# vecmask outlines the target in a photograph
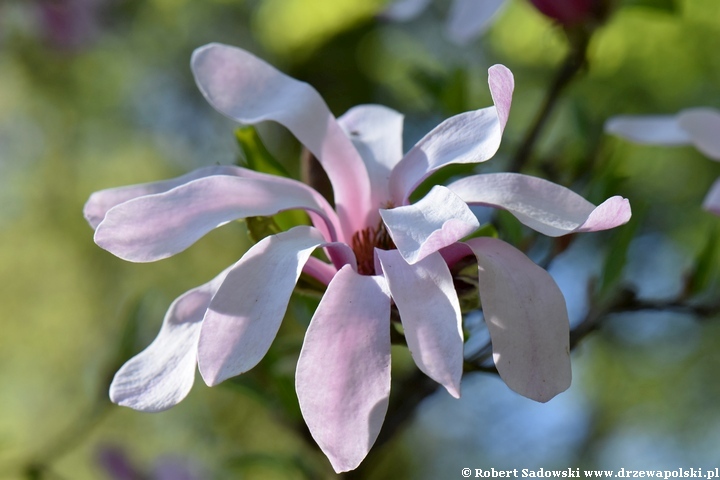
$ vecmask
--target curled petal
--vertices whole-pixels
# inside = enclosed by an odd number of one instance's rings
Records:
[[[132,199],[143,196],[161,193],[196,179],[214,175],[237,175],[239,171],[244,170],[238,167],[222,165],[202,168],[173,179],[155,182],[112,188],[94,192],[89,198],[84,207],[83,214],[90,225],[94,230],[104,218],[108,210],[113,207]]]
[[[380,206],[390,199],[388,185],[391,171],[402,158],[403,153],[402,148],[403,115],[389,108],[378,105],[361,105],[352,108],[337,120],[340,124],[360,154],[367,169],[372,191],[371,199],[372,205]],[[369,218],[368,223],[375,224],[380,218]]]
[[[322,283],[327,285],[340,268],[346,265],[350,265],[353,269],[357,271],[357,262],[354,251],[346,244],[338,242],[333,242],[324,244],[325,251],[332,263],[329,264],[317,258],[310,257],[304,267],[303,272],[311,276]]]
[[[256,244],[234,265],[228,271],[227,276],[212,300],[205,314],[198,347],[198,358],[200,373],[207,384],[213,386],[229,378],[243,373],[252,368],[264,357],[276,335],[286,310],[292,292],[303,268],[313,250],[325,242],[320,232],[311,227],[299,226],[285,232],[267,237]]]
[[[604,128],[606,132],[637,143],[653,145],[662,145],[666,146],[687,145],[691,143],[690,135],[679,125],[677,117],[673,115],[643,116],[622,115],[611,118],[607,121]]]
[[[307,274],[327,286],[337,272],[337,269],[332,265],[314,257],[310,257],[303,268],[303,273]]]
[[[450,9],[447,28],[448,37],[454,42],[459,45],[464,45],[469,43],[483,33],[490,24],[501,8],[505,4],[505,0],[454,0]]]
[[[124,364],[116,374],[110,387],[110,398],[114,403],[147,412],[157,412],[165,410],[177,404],[187,396],[194,382],[197,359],[197,346],[203,317],[210,301],[227,273],[223,272],[210,282],[187,292],[175,300],[169,308],[158,336],[147,348]]]
[[[688,134],[694,146],[705,155],[714,160],[720,160],[720,112],[712,108],[696,108],[686,110],[680,113],[677,118],[678,125]]]
[[[163,193],[136,198],[111,208],[96,230],[95,240],[98,245],[123,259],[136,262],[148,262],[166,258],[182,251],[213,229],[230,221],[251,216],[269,216],[285,210],[304,208],[322,216],[323,207],[317,193],[310,189],[277,179],[243,178],[217,175],[195,180]],[[332,228],[331,222],[327,219],[327,227]]]
[[[569,348],[569,322],[564,297],[551,276],[543,269],[535,264],[521,252],[508,244],[497,239],[484,237],[469,240],[467,244],[477,256],[479,271],[479,290],[485,318],[492,340],[494,360],[500,375],[507,385],[519,394],[544,403],[568,388],[571,382],[571,374]]]
[[[321,162],[333,186],[336,207],[346,236],[364,228],[365,215],[370,211],[369,197],[370,187],[367,173],[359,155],[316,90],[307,84],[288,77],[270,65],[242,49],[220,44],[209,44],[194,51],[191,63],[198,87],[211,105],[222,113],[243,124],[252,124],[269,120],[277,122],[289,129]]]
[[[476,230],[479,226],[479,222],[465,203],[456,195],[447,188],[442,186],[435,186],[424,198],[414,204],[380,211],[383,220],[399,252],[408,263],[413,264],[444,247],[452,244]]]
[[[297,365],[296,388],[301,411],[313,437],[329,459],[336,472],[348,471],[357,467],[367,454],[378,436],[387,410],[390,390],[390,298],[383,278],[360,275],[347,266],[342,268],[331,282],[316,311],[308,328]]]
[[[197,179],[214,176],[233,176],[251,179],[267,180],[281,185],[285,185],[292,190],[306,190],[308,194],[313,197],[322,210],[322,216],[312,212],[308,212],[315,226],[321,230],[329,238],[333,238],[334,233],[339,229],[339,223],[335,212],[323,197],[311,188],[301,182],[295,180],[262,173],[235,166],[223,165],[201,168],[176,178],[168,180],[108,189],[93,193],[85,205],[84,212],[85,217],[93,229],[97,228],[104,218],[108,210],[115,206],[138,197],[162,193]]]
[[[460,398],[460,382],[463,370],[463,337],[459,302],[450,271],[440,254],[436,252],[413,265],[409,265],[396,250],[387,251],[376,250],[393,299],[399,311],[409,350],[418,368],[431,378],[444,386],[450,394],[456,398]]]
[[[631,212],[628,200],[618,196],[612,197],[597,207],[569,189],[540,178],[514,173],[498,173],[469,176],[450,184],[448,188],[469,204],[484,205],[508,210],[522,223],[543,234],[554,237],[576,232],[598,231],[613,228],[629,221]]]
[[[430,132],[411,149],[393,170],[390,180],[390,191],[393,202],[397,205],[404,205],[412,192],[425,178],[438,169],[448,164],[483,162],[493,157],[499,148],[503,130],[508,119],[514,85],[512,73],[503,65],[495,65],[489,69],[488,79],[495,106],[458,115],[446,120]]]
[[[710,190],[706,196],[703,203],[703,208],[708,211],[716,215],[720,216],[720,179],[717,179],[713,184]]]

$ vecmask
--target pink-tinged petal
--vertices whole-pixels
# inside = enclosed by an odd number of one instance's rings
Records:
[[[353,269],[357,271],[357,262],[354,251],[346,244],[338,242],[334,242],[324,244],[324,248],[327,255],[332,263],[328,264],[323,261],[311,256],[302,271],[312,276],[319,281],[327,285],[340,268],[346,265],[350,265]]]
[[[450,9],[447,28],[447,35],[454,42],[459,45],[466,45],[484,32],[489,26],[504,4],[506,0],[454,0]]]
[[[720,111],[712,108],[695,108],[682,111],[677,118],[679,126],[688,134],[693,145],[705,155],[714,160],[720,160]]]
[[[691,143],[691,139],[685,130],[679,125],[677,117],[673,115],[641,116],[627,115],[621,115],[609,119],[605,125],[605,132],[634,142],[643,144],[668,146],[687,145]]]
[[[521,252],[503,241],[487,237],[468,240],[467,244],[477,256],[479,271],[479,290],[485,318],[492,340],[494,361],[501,377],[510,388],[522,395],[537,401],[546,402],[569,387],[571,382],[571,372],[569,348],[569,321],[564,297],[551,276],[543,269],[535,264]]]
[[[278,331],[292,292],[306,262],[315,248],[326,242],[318,230],[305,226],[298,226],[288,231],[267,237],[256,244],[234,265],[228,271],[227,276],[212,300],[206,312],[201,331],[198,349],[199,370],[205,382],[211,386],[247,371],[255,366],[267,352]]]
[[[483,162],[493,157],[499,148],[503,131],[509,115],[514,84],[512,73],[503,65],[495,65],[489,69],[488,81],[495,106],[457,115],[445,121],[430,132],[411,149],[393,170],[390,180],[390,191],[393,202],[397,205],[405,205],[410,194],[425,178],[438,169],[449,164]]]
[[[233,220],[253,216],[268,216],[287,210],[300,208],[313,211],[320,216],[324,207],[318,200],[316,192],[283,181],[255,178],[251,179],[228,176],[211,176],[189,182],[164,193],[136,198],[111,208],[95,232],[95,243],[122,259],[137,262],[149,262],[166,258],[184,250],[211,230]],[[329,220],[326,227],[333,228]]]
[[[351,247],[344,243],[338,242],[324,243],[325,252],[335,267],[339,269],[346,265],[350,265],[353,269],[357,271],[357,262],[355,254]]]
[[[488,71],[488,80],[490,91],[497,113],[500,124],[501,130],[504,130],[508,120],[512,102],[512,96],[514,89],[514,78],[512,72],[502,64],[497,64],[490,67]]]
[[[187,396],[194,382],[197,359],[197,345],[203,318],[210,302],[226,275],[226,270],[210,282],[187,292],[175,300],[169,308],[158,336],[147,348],[124,364],[116,374],[110,387],[110,398],[114,403],[147,412],[156,412],[165,410],[177,404]]]
[[[720,178],[713,183],[713,184],[706,196],[703,203],[703,208],[708,211],[716,215],[720,216]]]
[[[403,156],[402,145],[403,115],[389,108],[378,105],[361,105],[351,109],[338,119],[340,124],[362,157],[369,175],[372,192],[371,197],[372,206],[380,207],[390,199],[388,185],[391,171]],[[369,224],[379,221],[378,217],[369,219]]]
[[[83,214],[90,225],[94,230],[104,218],[109,209],[134,198],[160,193],[167,191],[196,179],[214,175],[237,175],[238,171],[244,170],[238,167],[222,165],[202,168],[173,179],[156,182],[112,188],[92,193],[84,207]]]
[[[381,17],[389,20],[401,22],[411,20],[419,16],[428,6],[431,0],[398,0],[391,3],[381,15]]]
[[[408,263],[413,264],[421,260],[430,254],[456,242],[476,230],[479,226],[478,220],[463,200],[444,186],[435,186],[424,198],[414,204],[385,210],[381,208],[380,213],[390,235],[399,252]]]
[[[613,196],[606,200],[592,211],[585,222],[581,226],[574,230],[576,232],[593,232],[611,229],[628,222],[631,217],[631,208],[628,200],[620,196]]]
[[[390,300],[384,278],[360,275],[347,266],[340,270],[330,284],[309,325],[298,361],[296,375],[296,388],[301,411],[313,437],[330,461],[336,472],[348,471],[357,467],[367,454],[378,436],[387,410],[390,390]]]
[[[439,252],[450,269],[454,267],[457,262],[473,254],[464,243],[456,243],[443,248]]]
[[[353,233],[365,227],[365,218],[371,210],[369,179],[359,154],[343,131],[317,91],[307,84],[288,77],[270,65],[242,49],[220,44],[210,44],[198,49],[193,53],[191,63],[197,85],[210,104],[220,112],[243,124],[253,124],[268,120],[277,122],[289,129],[318,159],[327,173],[334,190],[336,208],[343,226],[343,233],[350,238]]]
[[[469,204],[482,205],[505,209],[514,215],[520,222],[541,233],[554,237],[576,232],[600,231],[627,223],[631,216],[631,210],[628,200],[618,196],[612,197],[597,207],[569,189],[540,178],[514,173],[499,173],[469,176],[450,184],[448,188]]]
[[[377,250],[377,254],[392,297],[399,311],[409,350],[418,368],[431,378],[444,386],[450,394],[456,398],[460,398],[460,383],[463,371],[463,343],[462,322],[459,302],[450,271],[440,254],[435,252],[414,265],[409,265],[396,250],[387,251]]]
[[[322,208],[322,216],[310,211],[308,212],[313,224],[325,234],[327,238],[333,238],[334,232],[339,231],[340,225],[335,212],[324,197],[308,186],[295,180],[253,171],[242,167],[225,165],[201,168],[179,177],[163,181],[108,189],[93,193],[85,206],[84,214],[93,229],[97,228],[110,208],[138,197],[163,193],[197,179],[218,175],[233,176],[251,179],[267,180],[281,185],[285,185],[292,190],[305,190],[309,196],[313,197],[318,205]]]
[[[334,265],[325,262],[315,257],[310,257],[303,268],[303,273],[307,274],[327,286],[337,272],[337,270]]]

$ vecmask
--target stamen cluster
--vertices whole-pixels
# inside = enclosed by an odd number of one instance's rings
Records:
[[[394,250],[396,247],[383,222],[381,220],[376,228],[368,227],[355,233],[352,238],[351,247],[356,256],[358,267],[358,273],[365,275],[371,275],[375,274],[374,249],[378,248],[382,250]]]

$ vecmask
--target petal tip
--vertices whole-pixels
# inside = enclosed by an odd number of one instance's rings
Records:
[[[209,365],[201,360],[203,357],[199,355],[198,367],[201,377],[206,385],[209,387],[212,387],[216,386],[226,379],[222,377],[220,369],[217,368],[213,365]]]
[[[594,209],[588,217],[584,224],[576,231],[589,232],[607,230],[626,224],[631,218],[632,212],[629,200],[621,196],[613,196]]]
[[[456,399],[460,399],[461,395],[460,387],[460,383],[459,382],[456,384],[450,385],[446,385],[445,387],[447,391],[450,395]]]

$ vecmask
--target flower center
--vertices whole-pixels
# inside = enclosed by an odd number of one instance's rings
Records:
[[[355,233],[352,238],[351,247],[356,255],[359,273],[365,275],[375,275],[374,248],[385,250],[390,250],[397,249],[384,224],[381,220],[376,228],[368,227]]]

